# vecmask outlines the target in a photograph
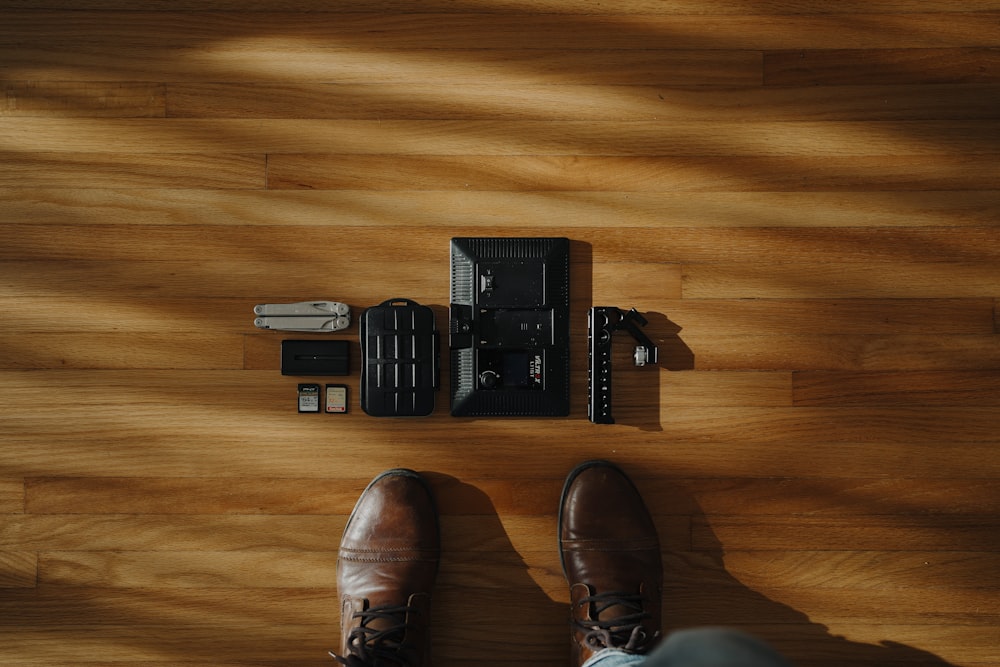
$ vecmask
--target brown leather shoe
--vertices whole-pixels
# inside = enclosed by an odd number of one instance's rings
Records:
[[[330,654],[341,663],[353,667],[375,667],[390,666],[425,667],[429,666],[429,622],[431,594],[439,563],[440,541],[437,511],[428,485],[416,472],[404,469],[393,469],[380,474],[368,486],[359,499],[345,527],[338,557],[337,582],[341,603],[341,645],[339,654]]]
[[[571,665],[581,665],[600,650],[612,648],[635,654],[645,654],[658,642],[661,624],[662,559],[657,533],[651,517],[637,489],[621,469],[607,461],[590,461],[580,465],[569,474],[563,490],[559,516],[559,544],[563,570],[570,587],[571,609]]]

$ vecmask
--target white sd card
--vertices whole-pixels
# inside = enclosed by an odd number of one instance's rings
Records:
[[[348,410],[348,389],[346,385],[336,384],[326,384],[326,392],[325,413],[346,413]]]

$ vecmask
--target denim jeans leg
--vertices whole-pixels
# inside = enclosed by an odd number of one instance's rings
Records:
[[[595,654],[585,662],[582,667],[625,667],[642,665],[648,656],[626,653],[616,649],[605,649]]]
[[[720,628],[698,628],[671,633],[642,663],[642,667],[790,667],[790,663],[765,643],[751,636],[735,630]]]

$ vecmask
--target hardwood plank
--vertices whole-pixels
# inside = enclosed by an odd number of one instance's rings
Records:
[[[0,187],[137,188],[161,187],[174,188],[261,188],[264,182],[264,156],[233,155],[121,154],[93,154],[66,152],[53,153],[37,152],[16,153],[1,152],[0,159],[4,166],[0,173]],[[5,145],[6,151],[10,151],[11,145]],[[15,143],[22,144],[22,138]]]
[[[561,615],[555,609],[554,611],[539,615],[546,620],[539,624],[536,616],[536,626],[542,626],[534,631],[543,630],[537,637],[533,634],[532,638],[541,645],[546,647],[543,652],[549,653],[556,646],[561,646],[561,643],[554,641],[554,638],[562,635],[565,631],[562,626]],[[151,595],[148,593],[140,598],[148,600],[148,608],[143,616],[148,617],[157,612],[162,613],[165,609],[169,609],[169,603],[174,598],[168,597],[164,600],[164,604],[154,606],[158,600],[164,596],[164,592],[158,592]],[[836,640],[831,637],[827,636],[825,640],[823,638],[825,633],[822,629],[814,627],[812,631],[812,638],[814,641],[814,646],[824,647],[828,642],[835,641],[840,650],[847,650],[846,642],[842,638]],[[246,623],[240,628],[230,627],[224,628],[230,632],[234,632],[237,637],[243,634],[257,629],[257,625],[252,618],[248,618]],[[885,647],[876,647],[870,646],[866,650],[886,654],[882,659],[885,659],[894,654],[898,655],[901,650],[905,650],[904,646],[898,646],[893,649],[888,649]],[[478,607],[469,610],[474,614],[470,617],[466,615],[467,623],[454,623],[460,627],[465,627],[479,625],[476,623],[468,623],[469,619],[479,619],[483,613],[484,605],[478,605]],[[180,635],[186,635],[191,628],[191,624],[182,622],[171,623],[171,628]],[[235,605],[230,605],[230,615],[234,617],[243,616],[248,616],[246,609],[247,605],[240,605],[241,610],[236,610]],[[453,617],[458,618],[458,615],[450,611],[450,605],[443,609],[439,606],[437,617],[444,617],[450,619]],[[441,637],[442,641],[449,642],[455,642],[455,646],[459,646],[461,642],[452,637]],[[885,631],[891,634],[894,628],[890,628],[882,626],[878,626],[881,631]],[[114,610],[110,608],[105,612],[102,608],[101,613],[110,615],[114,614]],[[918,622],[912,630],[922,626],[926,628],[928,627],[924,624]],[[205,633],[194,633],[194,638],[199,638]],[[440,596],[450,603],[453,598],[442,596]],[[845,655],[857,657],[857,653],[852,652]],[[758,624],[763,620],[759,617],[753,621]],[[291,590],[287,592],[291,596],[295,596],[295,591]],[[776,632],[779,628],[772,627],[770,632]],[[214,625],[207,625],[202,627],[214,628]],[[482,625],[494,625],[491,623],[485,623]],[[317,627],[315,629],[318,633],[321,629]],[[472,638],[461,638],[468,641]],[[868,661],[860,664],[871,664]],[[557,627],[555,619],[559,619]],[[487,618],[492,619],[487,612]],[[266,632],[263,637],[269,636]],[[860,648],[852,650],[865,650]],[[198,608],[197,603],[193,607]],[[668,614],[668,619],[672,616]],[[78,624],[77,628],[82,628]],[[139,625],[137,629],[143,627]]]
[[[1000,368],[1000,339],[995,335],[954,335],[944,338],[938,335],[845,335],[832,337],[823,335],[756,336],[704,336],[687,342],[694,360],[694,367],[699,370],[740,370],[797,371],[809,369],[823,371],[941,371]]]
[[[0,545],[17,545],[20,549],[43,551],[162,551],[170,558],[178,558],[178,553],[186,551],[238,550],[269,551],[335,551],[339,540],[331,540],[329,536],[342,534],[346,516],[296,516],[280,517],[243,515],[233,516],[187,516],[180,520],[166,516],[126,515],[20,515],[0,528]]]
[[[565,662],[567,591],[554,541],[558,500],[566,473],[584,459],[609,458],[632,475],[656,518],[665,556],[664,629],[723,624],[761,635],[802,667],[843,665],[995,667],[1000,503],[997,405],[1000,190],[997,185],[1000,1],[627,0],[598,8],[591,0],[349,0],[335,5],[281,0],[123,3],[119,0],[0,0],[0,313],[0,423],[0,664],[303,665],[323,660],[338,635],[334,564],[340,531],[360,492],[376,473],[399,465],[426,472],[441,508],[445,548],[432,627],[438,665],[501,667],[515,642],[537,667]],[[252,327],[253,304],[330,297],[359,309],[394,295],[416,298],[447,322],[447,244],[458,236],[568,236],[572,242],[571,415],[558,419],[454,419],[445,388],[424,420],[374,420],[359,410],[357,373],[341,378],[351,388],[351,412],[337,417],[300,415],[293,404],[298,378],[278,374],[277,342],[286,335]],[[661,351],[660,366],[633,367],[629,337],[615,338],[615,426],[587,421],[584,311],[593,303],[640,308]],[[336,335],[360,352],[354,328]]]
[[[238,320],[224,319],[210,326],[238,328],[245,332],[256,331],[252,326],[252,306],[258,303],[292,302],[310,298],[330,299],[344,302],[355,308],[375,305],[377,297],[364,287],[365,276],[393,281],[394,291],[424,303],[443,302],[446,296],[446,249],[439,260],[402,261],[376,265],[369,261],[345,259],[328,271],[300,272],[303,262],[289,259],[274,261],[261,260],[267,251],[249,251],[246,260],[211,259],[212,250],[202,251],[192,244],[191,249],[200,260],[166,261],[113,261],[109,260],[0,262],[5,281],[0,286],[0,292],[6,299],[26,294],[29,298],[80,298],[80,284],[86,284],[92,302],[121,302],[123,293],[130,295],[125,307],[133,307],[132,318],[145,304],[170,303],[177,307],[168,316],[178,319],[180,328],[188,328],[204,321],[190,322],[191,315],[183,301],[193,299],[235,299],[244,302],[240,314],[231,309],[237,305],[220,304],[213,317],[232,313]],[[662,267],[667,293],[676,294],[680,288],[679,268]],[[163,318],[165,312],[154,309],[147,317]],[[433,284],[433,272],[441,273],[441,285]],[[27,314],[22,317],[45,317]]]
[[[65,627],[58,632],[58,641],[53,641],[53,632],[30,628],[0,629],[0,660],[10,664],[28,665],[93,664],[76,662],[80,655],[99,656],[105,665],[126,663],[139,664],[175,664],[179,661],[209,664],[246,664],[247,646],[253,646],[254,662],[267,665],[308,665],[328,657],[334,631],[333,627],[288,626],[258,626],[239,633],[215,629],[202,629],[193,624],[161,626],[151,622],[140,627],[133,623],[106,627],[99,636],[87,628]]]
[[[261,25],[268,25],[268,34],[293,35],[306,44],[319,40],[336,48],[422,49],[530,49],[542,44],[555,49],[661,49],[667,35],[672,49],[687,49],[899,49],[1000,46],[995,12],[869,14],[867,21],[852,21],[840,14],[792,15],[638,15],[625,18],[536,14],[492,15],[451,13],[397,15],[376,13],[270,12],[263,14],[196,12],[27,12],[9,11],[5,26],[0,29],[0,44],[15,44],[51,40],[71,46],[99,43],[145,46],[153,50],[171,50],[181,46],[191,48],[216,41],[249,40],[261,35]]]
[[[919,48],[896,49],[875,47],[867,49],[814,49],[764,53],[764,85],[787,86],[824,85],[868,85],[997,83],[1000,53],[990,48]]]
[[[741,552],[727,554],[725,570],[719,560],[688,553],[668,554],[666,574],[667,598],[673,604],[673,591],[702,587],[716,598],[746,599],[743,586],[767,596],[772,589],[784,595],[813,590],[820,602],[829,597],[835,604],[844,605],[843,591],[863,600],[870,591],[884,599],[909,600],[910,614],[924,623],[935,613],[967,618],[966,626],[995,622],[996,610],[957,608],[954,601],[983,598],[988,591],[995,591],[995,554],[964,552],[945,555],[934,552],[798,552],[774,559],[774,552]],[[304,591],[306,607],[313,617],[323,617],[330,599],[335,597],[335,554],[328,552],[54,552],[41,555],[41,590],[76,589],[90,590],[94,584],[115,589],[159,590],[165,597],[189,598],[186,588],[213,593],[205,598],[219,600],[225,589]],[[500,608],[514,608],[519,603],[510,590],[526,576],[525,562],[516,554],[485,554],[471,565],[463,554],[444,554],[438,592],[453,601],[456,611],[475,616],[473,598],[488,594]],[[562,601],[566,586],[557,564],[554,570],[533,573],[540,591]],[[879,613],[869,603],[855,602],[851,619]],[[310,597],[319,598],[316,589],[328,590],[322,608],[309,603]],[[206,621],[213,627],[226,627],[226,617],[218,614]],[[944,588],[954,594],[942,604],[933,600]],[[923,615],[912,609],[915,599],[922,599],[927,606]],[[54,621],[39,618],[38,625],[54,625]],[[734,614],[746,613],[749,603]],[[940,585],[926,585],[928,578]],[[720,605],[718,613],[724,613],[725,605]],[[807,567],[815,572],[802,574]]]
[[[938,551],[959,550],[992,552],[997,550],[1000,540],[996,515],[979,516],[969,515],[947,516],[937,515],[920,517],[898,516],[869,516],[866,520],[804,517],[789,519],[783,517],[765,518],[728,517],[722,516],[693,520],[692,537],[695,549],[717,549],[719,544],[738,543],[742,548],[780,551],[811,550],[869,550]],[[986,580],[986,585],[996,588],[997,580],[995,575]]]
[[[189,333],[181,334],[145,333],[141,335],[112,332],[90,333],[38,332],[31,335],[31,346],[25,345],[23,336],[4,332],[0,334],[0,368],[11,369],[74,368],[79,369],[114,369],[137,368],[237,369],[243,366],[242,338],[238,335]]]
[[[41,587],[82,587],[182,589],[188,588],[218,590],[228,588],[297,590],[329,589],[331,598],[336,596],[336,551],[330,551],[218,551],[201,551],[187,552],[165,551],[85,552],[45,552],[40,557]],[[511,551],[509,547],[504,551],[462,552],[449,548],[442,554],[439,591],[442,595],[469,600],[481,595],[495,597],[501,606],[516,607],[516,597],[508,595],[512,586],[525,584],[529,568],[520,554]],[[554,548],[541,557],[553,566],[532,572],[542,593],[549,589],[558,590],[561,598],[566,596],[566,584],[558,564],[558,556]],[[471,604],[457,605],[469,612]],[[533,561],[540,557],[532,554]]]
[[[846,516],[968,514],[989,515],[1000,510],[1000,493],[990,479],[919,479],[671,478],[639,472],[635,476],[642,488],[645,501],[654,513],[667,515],[684,514]],[[34,478],[27,481],[26,509],[29,514],[266,514],[278,515],[349,514],[368,479],[273,478],[256,476],[247,478],[105,477]],[[540,478],[529,482],[498,479],[458,479],[428,472],[441,515],[546,515],[556,510],[563,478]]]
[[[470,190],[655,192],[660,191],[708,192],[808,190],[830,192],[859,191],[972,190],[996,190],[996,182],[992,169],[995,159],[974,155],[946,158],[935,156],[828,157],[822,160],[799,157],[667,157],[445,156],[440,157],[282,154],[269,157],[268,187],[274,189]]]
[[[839,405],[958,405],[975,403],[981,405],[1000,405],[1000,369],[990,370],[878,373],[829,373],[810,371],[793,374],[794,400],[796,405],[828,406]]]
[[[458,458],[455,453],[487,448],[498,457],[511,457],[507,473],[518,478],[560,477],[581,460],[606,458],[690,476],[883,478],[889,476],[989,479],[996,472],[988,454],[995,445],[996,411],[989,408],[739,408],[669,409],[658,415],[622,407],[618,416],[623,425],[608,443],[608,432],[586,422],[582,404],[574,409],[575,418],[561,422],[560,435],[523,435],[524,424],[465,425],[446,416],[446,406],[440,404],[436,416],[416,424],[379,423],[379,442],[392,442],[393,448],[373,449],[363,438],[374,425],[362,413],[337,421],[336,451],[356,462],[346,468],[348,477],[372,477],[385,469],[402,466],[465,478],[496,477],[495,458]],[[25,476],[129,476],[142,469],[146,475],[195,477],[208,475],[303,477],[345,477],[343,461],[330,457],[331,427],[328,420],[294,414],[295,378],[271,390],[246,392],[240,396],[220,396],[211,386],[202,389],[207,399],[198,404],[198,395],[176,405],[157,399],[141,402],[129,394],[107,394],[99,409],[66,414],[65,423],[54,423],[49,413],[38,409],[8,420],[7,448],[16,472]],[[519,452],[544,442],[550,453],[545,462],[519,459]],[[460,426],[466,443],[458,451],[452,441]],[[42,451],[34,444],[43,437],[50,446]],[[87,431],[77,424],[86,414]],[[655,446],[667,441],[669,449]]]
[[[902,624],[924,625],[987,626],[996,624],[995,606],[989,603],[995,595],[995,590],[914,587],[884,590],[870,587],[862,590],[849,588],[810,591],[806,588],[783,587],[780,582],[772,581],[757,589],[742,586],[739,580],[736,585],[701,582],[668,587],[664,596],[665,611],[671,627],[729,626],[750,624],[765,618],[774,623],[803,624],[806,615],[812,622],[824,625],[865,621],[873,623],[885,622],[885,609],[893,609],[893,616]]]
[[[315,190],[96,189],[84,188],[0,188],[0,222],[39,225],[62,225],[70,218],[75,225],[172,225],[267,226],[397,226],[402,221],[422,228],[483,226],[496,228],[513,222],[566,228],[585,227],[728,228],[981,227],[1000,226],[1000,190],[951,192],[682,192],[510,192]]]
[[[733,610],[737,615],[762,606],[749,600],[750,593],[792,595],[811,590],[820,604],[828,598],[834,605],[844,605],[846,593],[856,597],[854,618],[877,614],[879,609],[866,600],[868,595],[897,600],[912,609],[917,599],[925,601],[925,614],[909,611],[918,622],[933,621],[934,614],[967,618],[961,625],[987,624],[997,613],[989,605],[981,609],[957,608],[956,603],[964,599],[981,599],[995,589],[994,554],[969,552],[942,554],[935,552],[821,552],[797,552],[769,563],[772,552],[735,552],[731,569],[727,557],[726,570],[719,559],[691,553],[667,553],[666,599],[668,610],[680,612],[672,602],[674,591],[694,592],[699,585],[716,598],[744,599],[748,606]],[[106,592],[111,599],[120,595],[115,589],[155,591],[166,597],[204,599],[208,601],[225,599],[228,582],[246,578],[245,588],[252,599],[268,599],[267,590],[277,588],[304,602],[306,607],[284,612],[321,618],[328,613],[329,598],[336,596],[334,587],[309,586],[331,580],[335,554],[328,552],[292,553],[186,552],[173,555],[167,552],[126,552],[106,555],[81,552],[63,552],[46,555],[54,570],[67,579],[58,581],[58,588],[70,591],[92,589],[69,584],[78,575],[83,579],[106,580],[115,586]],[[485,553],[472,564],[464,553],[445,552],[437,592],[448,600],[454,611],[475,616],[475,598],[488,594],[499,608],[514,610],[519,602],[511,590],[514,585],[523,585],[531,562],[552,561],[551,554],[530,554]],[[561,603],[566,597],[566,585],[557,562],[550,567],[530,569],[536,586],[548,599]],[[143,565],[177,577],[166,581],[169,586],[154,589],[145,585],[148,574],[139,567]],[[796,572],[799,567],[817,567],[816,577],[830,577],[817,586]],[[227,627],[227,617],[216,613],[205,620],[208,626]],[[272,570],[289,585],[279,589],[264,573]],[[39,591],[50,591],[43,599],[55,597],[56,585],[42,585]],[[256,568],[261,577],[233,571],[242,567]],[[288,565],[301,561],[305,571],[297,574]],[[209,587],[197,581],[199,576],[222,585]],[[937,603],[932,596],[941,596],[945,590],[953,593]],[[980,573],[980,584],[973,581],[970,570]],[[54,620],[38,619],[38,625],[54,625]],[[531,601],[534,607],[549,606],[547,601]],[[844,566],[844,580],[837,576],[837,566]],[[784,622],[792,621],[793,612],[786,609]],[[876,581],[884,575],[887,584],[881,587]],[[925,585],[929,575],[936,584]],[[286,605],[277,604],[279,614]]]
[[[866,590],[901,591],[900,598],[909,590],[928,592],[939,589],[986,591],[1000,589],[1000,578],[996,576],[997,554],[987,552],[887,551],[818,551],[800,550],[778,553],[771,551],[727,551],[724,556],[725,568],[721,569],[721,559],[695,554],[682,554],[672,559],[668,570],[674,574],[671,580],[693,585],[701,581],[718,586],[746,586],[757,591],[774,585],[783,590],[806,589],[824,593],[828,590],[851,590],[858,594]]]
[[[397,120],[307,119],[81,119],[14,117],[0,126],[0,139],[6,146],[45,152],[133,154],[162,153],[293,154],[281,159],[310,159],[343,160],[350,155],[373,155],[385,160],[389,156],[461,156],[465,162],[491,156],[705,156],[848,158],[945,156],[951,158],[1000,154],[1000,122],[992,120],[960,121],[821,121],[769,122],[685,120],[673,122],[665,134],[662,121]]]
[[[846,263],[797,263],[770,264],[765,267],[758,265],[685,264],[683,294],[686,299],[732,299],[736,298],[791,299],[810,298],[833,299],[924,299],[983,298],[995,293],[1000,280],[1000,272],[993,263],[918,263],[903,261],[899,262],[872,262],[866,265]]]
[[[159,552],[139,551],[115,552],[45,552],[40,557],[39,576],[44,585],[143,588],[155,586],[159,588],[312,588],[319,587],[336,588],[336,554],[328,552],[215,552],[199,550]]]
[[[625,360],[615,362],[614,405],[642,405],[656,399],[668,410],[686,407],[735,406],[777,407],[788,405],[789,389],[789,375],[782,372],[730,372],[724,371],[700,372],[696,371],[677,373],[664,380],[662,390],[650,392],[648,386],[660,384],[659,373],[652,373],[647,369],[634,370],[628,364],[632,349],[631,345]],[[666,344],[661,352],[665,361],[670,359],[671,351]]]
[[[1000,502],[1000,494],[991,480],[908,478],[858,479],[835,477],[827,479],[765,478],[702,478],[688,479],[659,477],[662,483],[645,492],[649,507],[694,514],[759,516],[757,515],[860,517],[871,515],[989,515],[995,513]]]
[[[32,588],[36,585],[37,573],[37,557],[35,553],[0,550],[0,590],[4,590],[22,588]]]
[[[594,6],[586,0],[493,0],[489,3],[465,3],[458,5],[450,0],[345,0],[334,5],[318,0],[245,0],[149,0],[143,3],[143,11],[229,11],[252,12],[267,11],[336,12],[387,12],[418,13],[465,12],[481,14],[538,12],[543,13],[592,14]],[[979,12],[1000,10],[1000,4],[995,0],[969,0],[958,7],[949,0],[899,0],[874,6],[863,0],[844,0],[833,8],[824,0],[767,0],[748,5],[719,0],[623,0],[613,5],[600,7],[603,15],[635,14],[752,15],[797,14],[866,14],[932,12]],[[1,0],[1,9],[134,11],[135,6],[123,0],[46,0],[42,3],[31,0]]]
[[[0,624],[12,627],[27,625],[57,631],[60,624],[80,628],[157,619],[162,623],[184,627],[194,615],[201,627],[243,632],[262,622],[311,626],[337,625],[337,591],[332,588],[300,588],[248,587],[240,594],[238,589],[200,587],[101,589],[65,586],[43,587],[35,591],[10,590],[0,603],[0,608],[14,609],[7,601],[21,601],[23,614],[0,619]],[[566,603],[554,604],[536,593],[521,596],[520,600],[509,591],[508,576],[519,568],[508,558],[492,558],[483,561],[483,566],[497,565],[496,578],[478,576],[472,581],[453,571],[446,559],[435,592],[437,602],[435,627],[449,618],[467,617],[466,626],[479,627],[496,625],[497,617],[522,618],[524,624],[543,620],[540,612],[558,608],[558,616],[544,619],[545,627],[563,629]],[[95,624],[87,622],[96,606],[101,620]],[[524,585],[525,570],[522,562],[516,583]],[[482,598],[494,599],[496,606],[482,604]],[[309,554],[319,559],[325,554]],[[561,591],[560,600],[566,596],[566,591]],[[269,554],[273,560],[281,554]],[[489,579],[485,587],[479,585]]]
[[[339,452],[362,460],[345,471],[345,463],[330,458],[330,426],[318,420],[300,426],[291,422],[282,434],[235,430],[225,424],[207,433],[173,433],[155,424],[137,424],[124,420],[116,426],[94,425],[99,434],[76,438],[35,426],[34,437],[46,437],[56,450],[41,452],[25,443],[25,435],[12,436],[8,449],[18,472],[31,476],[49,475],[78,476],[134,475],[138,469],[149,475],[195,477],[209,473],[230,476],[335,477],[345,475],[371,477],[389,468],[402,466],[420,470],[431,470],[461,478],[487,477],[496,473],[496,460],[455,460],[455,445],[440,444],[449,439],[448,430],[382,434],[396,448],[391,452],[337,442]],[[957,442],[941,436],[935,445],[875,441],[884,434],[832,444],[810,433],[776,442],[745,442],[733,433],[745,423],[720,415],[726,433],[702,433],[700,439],[675,425],[626,421],[627,414],[615,415],[624,426],[617,428],[623,433],[639,432],[640,436],[616,437],[615,443],[573,429],[552,446],[553,437],[543,443],[552,450],[547,460],[511,464],[508,475],[531,479],[564,474],[581,461],[596,458],[611,459],[627,465],[700,477],[845,477],[879,479],[902,474],[917,478],[992,479],[997,473],[990,457],[997,444]],[[525,447],[542,446],[542,440],[507,435],[514,443],[495,446],[497,437],[476,433],[466,449],[493,446],[499,456],[521,457]],[[669,452],[655,450],[655,444],[669,441]],[[191,409],[177,414],[176,418],[191,418]],[[564,437],[576,438],[575,447],[564,444]],[[294,395],[294,384],[289,384],[285,394]],[[755,429],[770,426],[758,423],[749,425]],[[358,437],[356,429],[344,438]]]
[[[78,627],[86,627],[88,618],[92,627],[107,623],[113,625],[126,625],[141,619],[159,618],[163,624],[182,624],[194,614],[204,627],[227,628],[238,631],[263,619],[282,625],[335,623],[338,605],[330,603],[338,597],[335,589],[317,587],[307,588],[212,588],[206,586],[168,589],[155,587],[133,588],[78,587],[65,585],[43,586],[31,590],[7,590],[0,600],[0,625],[10,628],[26,626],[54,631],[71,618]]]
[[[981,629],[971,627],[951,626],[944,630],[923,625],[849,623],[828,627],[816,626],[751,624],[739,626],[744,631],[762,637],[794,664],[809,667],[816,665],[849,663],[861,667],[874,667],[887,664],[936,665],[941,666],[958,663],[964,665],[988,665],[995,655],[994,649],[983,637]],[[936,651],[932,653],[915,648],[929,644],[936,646]]]
[[[241,632],[265,618],[279,625],[336,624],[336,590],[327,588],[253,588],[235,589],[200,587],[174,588],[124,588],[112,589],[62,586],[33,589],[7,589],[0,601],[0,626],[15,627],[28,625],[54,631],[68,619],[76,619],[76,627],[87,627],[84,621],[99,608],[99,619],[89,627],[100,627],[101,623],[124,624],[145,618],[158,618],[165,623],[182,623],[196,610],[199,625]],[[771,600],[731,579],[725,585],[702,580],[688,585],[668,584],[663,596],[668,627],[747,624],[765,617],[773,622],[802,623],[802,614],[794,609],[808,609],[819,622],[878,621],[885,609],[899,608],[904,623],[932,625],[942,621],[965,626],[985,625],[996,612],[989,603],[996,591],[971,588],[949,591],[921,588],[880,590],[876,588],[828,588],[810,595],[807,588],[784,587],[769,582],[765,589]],[[519,602],[501,571],[496,579],[481,577],[469,582],[449,566],[439,578],[437,610],[443,615],[476,619],[484,614],[480,595],[489,595],[498,609],[509,613],[509,620],[533,616],[537,622],[550,605],[540,601],[525,602],[526,592],[520,592],[521,613],[515,612]],[[566,595],[561,591],[554,600],[563,613]],[[483,581],[491,585],[487,588],[476,588]],[[559,635],[564,620],[559,612]]]
[[[4,478],[0,477],[0,514],[9,514],[20,513],[24,511],[25,497],[25,481],[20,478]]]
[[[165,87],[161,84],[149,83],[122,82],[118,83],[85,82],[6,81],[0,84],[0,97],[5,100],[0,106],[0,117],[96,117],[117,118],[162,117],[166,115]]]
[[[84,510],[90,513],[125,513],[129,510],[146,514],[349,514],[369,479],[261,478],[213,478],[41,478],[28,481],[28,512],[35,514],[68,514]],[[544,492],[539,489],[540,482],[522,483],[499,480],[471,480],[462,482],[432,476],[439,509],[442,514],[491,514],[497,511],[520,514],[544,514],[557,504],[562,480],[546,480]],[[552,507],[544,507],[536,498],[543,495]]]
[[[347,519],[346,515],[311,515],[281,516],[259,515],[13,515],[12,520],[0,528],[0,549],[15,546],[20,550],[33,550],[45,552],[162,552],[165,559],[177,559],[180,552],[193,552],[199,558],[212,551],[250,552],[284,552],[288,557],[304,551],[327,552],[331,565]],[[501,521],[484,521],[481,516],[442,517],[442,532],[449,535],[450,548],[458,552],[529,551],[552,550],[551,524],[548,517],[528,516],[507,516]],[[663,538],[686,542],[690,528],[688,517],[656,517],[657,528]],[[42,564],[43,573],[49,565]]]
[[[298,38],[280,41],[251,39],[251,44],[214,42],[179,50],[176,45],[163,49],[123,42],[102,42],[55,47],[48,43],[8,46],[0,43],[0,73],[11,79],[41,81],[133,81],[152,80],[165,83],[199,81],[279,81],[395,84],[421,82],[481,85],[487,79],[500,85],[555,84],[650,85],[700,85],[733,86],[760,85],[762,78],[762,53],[722,48],[706,50],[657,50],[465,49],[393,49],[381,52],[379,47],[338,50],[304,43]]]
[[[792,298],[770,299],[755,298],[749,289],[744,298],[684,298],[663,303],[664,313],[682,329],[678,334],[681,338],[700,337],[726,331],[734,335],[767,336],[834,334],[877,335],[925,334],[970,334],[985,335],[991,333],[991,311],[989,298],[952,299],[896,298],[874,299],[850,299]],[[664,324],[650,329],[650,333],[662,336],[669,331]],[[718,268],[720,272],[727,271],[722,267],[694,267],[698,270]],[[801,279],[808,277],[804,266]],[[692,285],[685,282],[685,292]]]
[[[635,303],[648,311],[656,311],[693,333],[712,333],[720,322],[737,334],[900,333],[993,333],[992,317],[988,303],[1000,279],[995,263],[976,264],[888,262],[877,264],[801,264],[758,266],[753,265],[649,264],[651,282],[630,284]],[[112,309],[125,292],[136,305],[130,317],[139,316],[138,305],[160,298],[181,327],[196,326],[185,300],[245,300],[245,305],[323,297],[343,301],[356,308],[374,304],[375,298],[364,287],[366,278],[391,280],[394,290],[424,303],[444,302],[447,285],[443,257],[426,261],[403,260],[374,267],[373,263],[345,257],[327,272],[297,273],[298,262],[226,259],[161,261],[39,260],[0,262],[0,298],[79,299],[79,286],[86,283],[90,300],[107,302]],[[574,263],[573,276],[611,277],[600,289],[609,302],[627,305],[618,294],[609,294],[614,279],[616,263],[602,263],[591,265]],[[225,318],[209,326],[244,326],[248,322],[235,303],[218,302],[215,319],[230,312],[237,322]],[[571,298],[592,300],[595,288],[583,284]],[[38,322],[46,317],[42,313],[10,315]],[[782,323],[780,309],[787,298],[788,320]],[[675,299],[681,290],[683,269],[683,300]],[[99,312],[83,319],[101,319]]]
[[[68,301],[66,296],[46,297],[0,298],[0,307],[5,313],[5,320],[9,326],[21,332],[83,332],[150,333],[161,332],[167,327],[174,333],[214,334],[243,334],[249,330],[253,320],[253,305],[245,299],[188,299],[156,298],[154,303],[144,295],[116,296],[128,291],[128,287],[120,281],[107,286],[107,295],[101,299],[88,283],[88,299],[82,299],[77,294],[80,281],[67,282],[63,288],[73,298]],[[51,294],[60,292],[59,288],[49,284],[46,291]],[[148,284],[150,275],[136,268]]]
[[[933,408],[908,407],[903,409],[881,408],[717,408],[705,410],[691,410],[679,415],[661,414],[661,422],[665,430],[684,432],[687,438],[709,438],[722,436],[708,423],[713,419],[729,420],[735,432],[744,433],[744,442],[781,442],[790,439],[803,443],[823,444],[876,442],[889,443],[895,438],[913,445],[931,445],[948,441],[958,443],[990,442],[994,440],[998,414],[989,408]],[[762,428],[765,433],[747,434],[755,428]],[[768,429],[782,429],[780,435],[773,431]]]
[[[435,120],[581,120],[608,121],[653,120],[739,122],[880,120],[955,120],[996,119],[1000,113],[993,101],[1000,93],[998,86],[990,84],[833,86],[799,87],[680,87],[609,84],[510,85],[502,88],[470,82],[460,88],[434,83],[399,82],[391,86],[365,83],[343,84],[304,82],[278,83],[260,82],[173,83],[166,85],[166,114],[173,118],[406,119]]]
[[[754,228],[742,229],[672,229],[668,235],[655,228],[547,228],[546,234],[571,237],[571,260],[576,263],[674,263],[707,264],[742,263],[759,266],[761,256],[776,264],[789,262],[842,265],[891,263],[975,263],[1000,261],[1000,227],[871,229]],[[204,226],[95,226],[40,226],[12,224],[2,227],[4,247],[0,248],[0,260],[24,261],[28,259],[110,261],[159,261],[165,256],[184,257],[189,261],[286,261],[329,263],[336,230],[316,227],[260,227],[249,239],[239,228]],[[379,257],[383,265],[423,258],[422,262],[446,262],[450,239],[455,236],[498,236],[537,235],[539,227],[462,227],[443,230],[402,227],[360,228],[351,232],[352,247],[359,256]]]

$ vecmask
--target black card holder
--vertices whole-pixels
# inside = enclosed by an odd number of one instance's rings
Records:
[[[439,337],[433,312],[430,308],[408,299],[391,299],[365,310],[360,320],[360,337],[363,362],[360,386],[360,400],[362,409],[371,416],[426,416],[434,411],[435,393],[439,386]]]

